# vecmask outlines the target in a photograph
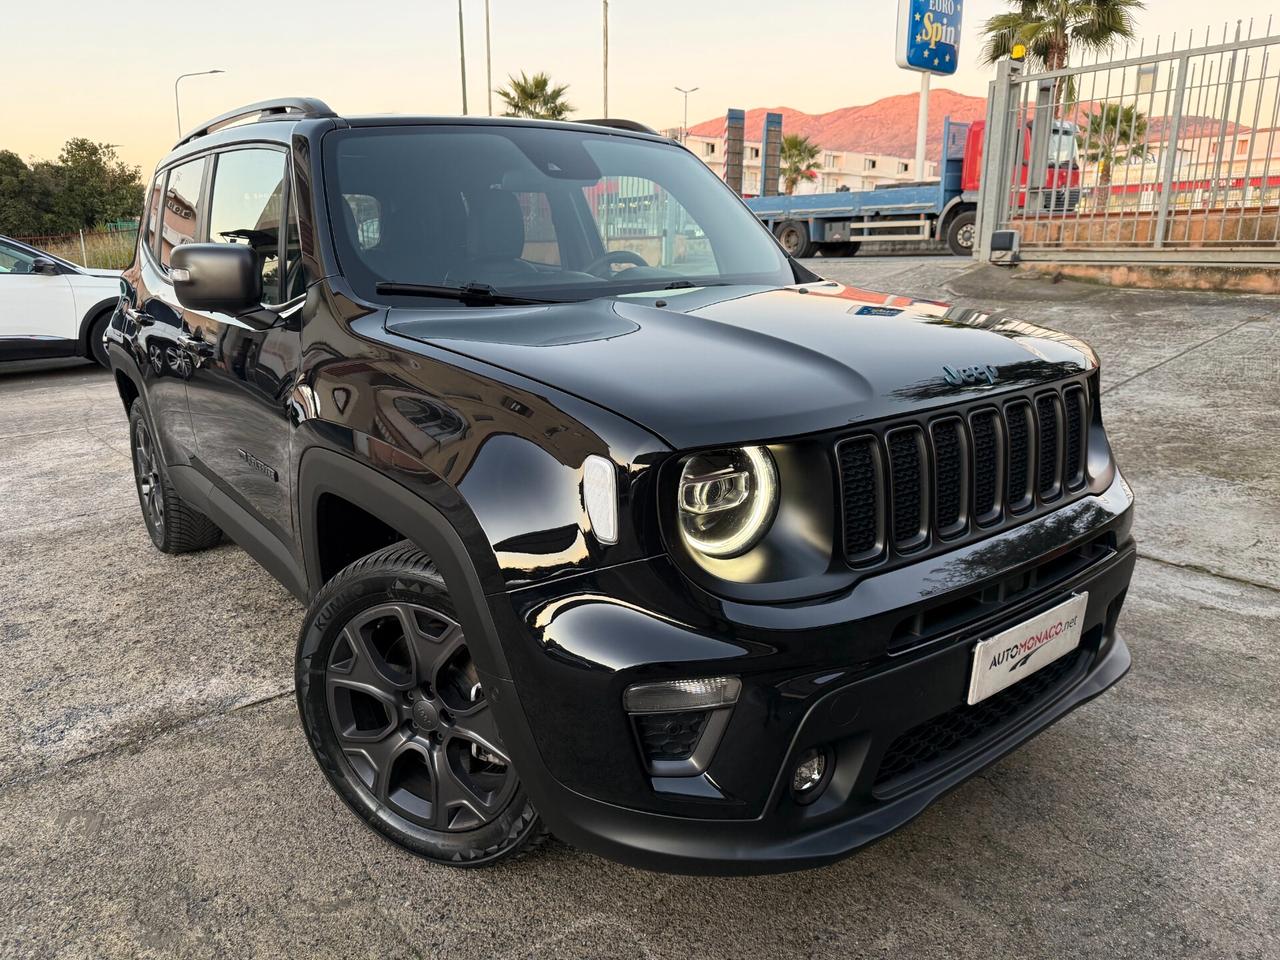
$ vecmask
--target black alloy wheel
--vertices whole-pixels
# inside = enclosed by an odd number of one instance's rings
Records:
[[[176,554],[201,550],[215,545],[222,540],[222,529],[182,498],[169,480],[162,450],[156,439],[142,399],[133,400],[129,414],[131,452],[140,507],[147,530],[155,546],[164,553]]]
[[[430,859],[463,866],[478,866],[506,858],[542,837],[541,824],[525,796],[498,729],[497,722],[444,584],[431,561],[409,544],[397,544],[357,561],[328,583],[312,605],[300,638],[297,672],[299,708],[313,751],[334,788],[368,825],[402,847]]]
[[[139,417],[134,421],[132,433],[132,444],[136,483],[144,518],[158,547],[163,540],[165,529],[165,511],[164,488],[159,465],[159,456],[152,439],[150,430],[145,417]]]

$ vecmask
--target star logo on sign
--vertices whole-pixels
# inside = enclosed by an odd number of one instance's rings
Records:
[[[921,19],[921,14],[917,11],[914,16],[915,21],[920,21]]]

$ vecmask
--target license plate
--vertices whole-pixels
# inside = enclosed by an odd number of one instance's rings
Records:
[[[1078,593],[1067,601],[1016,626],[978,643],[975,649],[967,703],[973,705],[1003,690],[1065,655],[1079,646],[1088,593]]]

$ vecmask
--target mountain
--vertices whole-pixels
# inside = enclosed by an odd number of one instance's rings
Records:
[[[747,111],[745,128],[747,141],[759,141],[766,111],[783,114],[783,133],[799,133],[825,148],[908,158],[914,156],[919,93],[888,97],[866,105],[845,107],[826,113],[814,115],[787,107],[755,108]],[[931,90],[929,101],[928,152],[932,159],[940,154],[943,121],[948,116],[957,121],[971,121],[985,119],[986,98],[967,96],[944,88]],[[690,133],[696,136],[718,137],[724,135],[725,117],[719,117],[690,127]]]

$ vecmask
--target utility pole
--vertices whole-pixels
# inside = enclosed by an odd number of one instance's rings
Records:
[[[687,141],[688,119],[688,98],[690,94],[699,90],[700,88],[696,87],[688,89],[681,88],[676,85],[675,89],[682,93],[684,102],[683,119],[683,124],[681,130],[681,143],[683,144]]]
[[[608,17],[609,4],[608,0],[603,0],[603,117],[608,118],[608,52],[609,48]]]
[[[465,57],[464,29],[462,0],[459,0],[458,5],[459,34],[460,52],[461,83],[462,105],[462,115],[468,115]]]
[[[485,0],[485,27],[486,49],[486,76],[488,115],[493,117],[493,93],[491,63],[490,7],[490,0]]]

